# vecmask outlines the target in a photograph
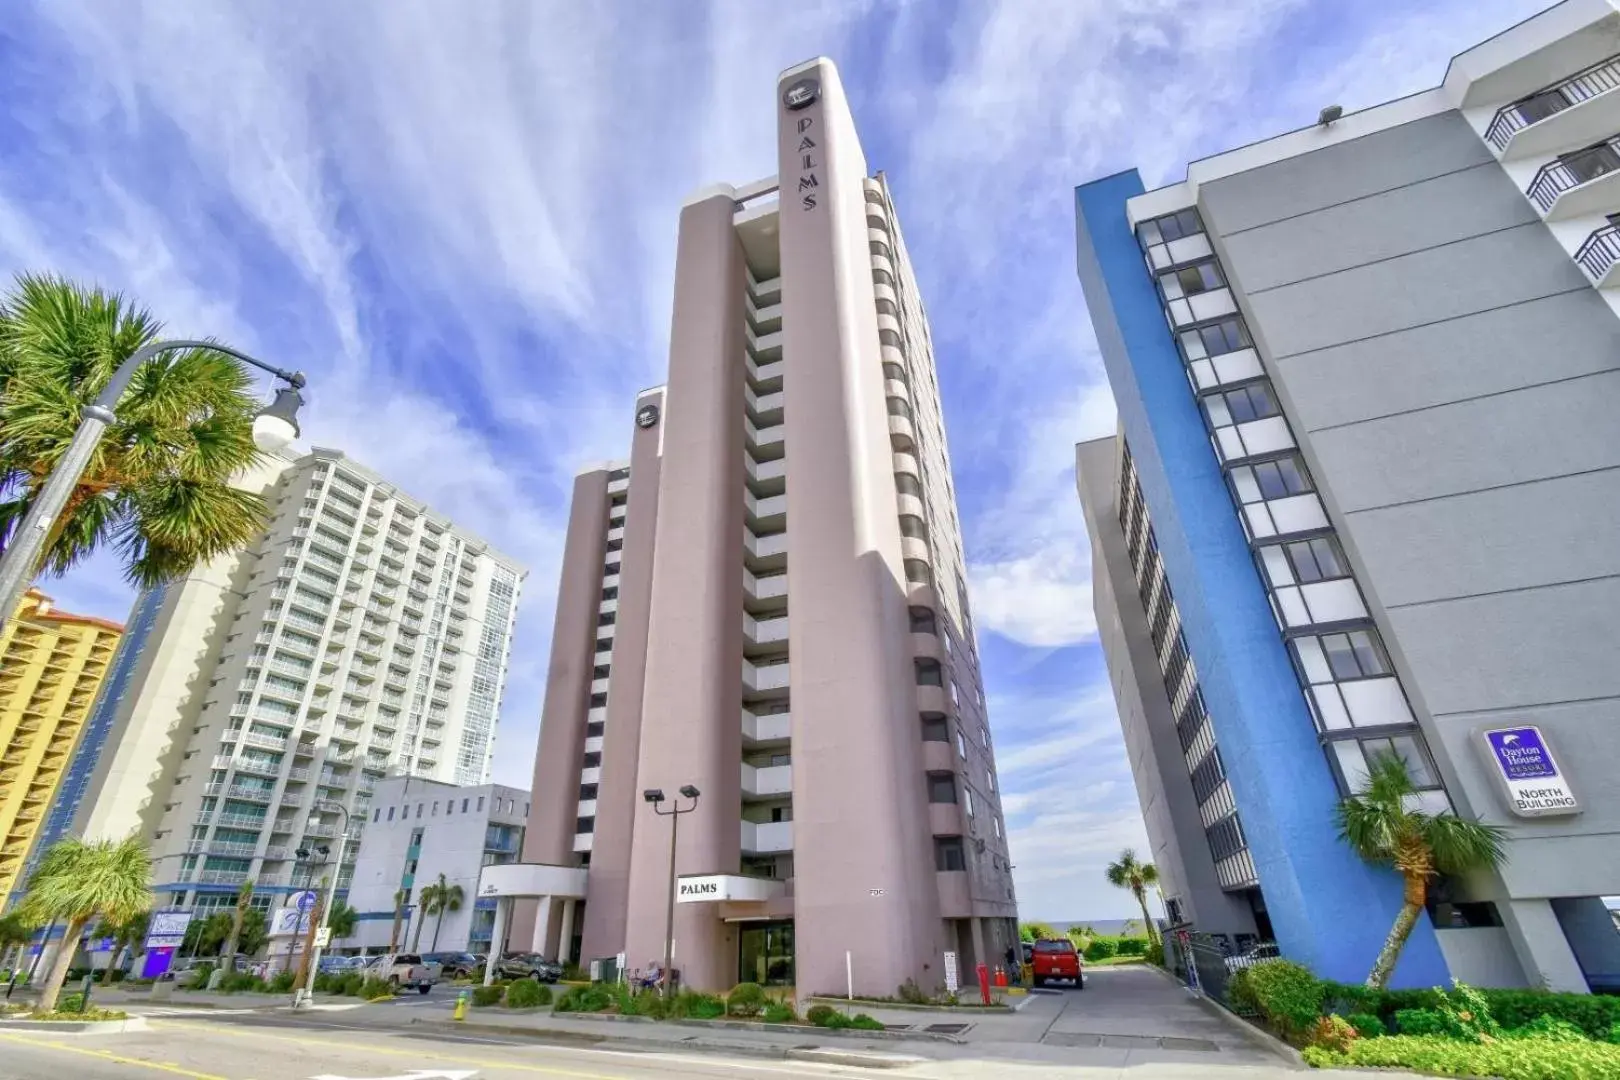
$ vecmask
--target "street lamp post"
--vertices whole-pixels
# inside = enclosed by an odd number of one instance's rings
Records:
[[[669,886],[663,970],[664,992],[666,997],[670,997],[675,989],[672,973],[674,930],[674,919],[677,890],[676,857],[679,817],[697,809],[700,792],[695,786],[688,784],[679,789],[680,795],[691,800],[691,805],[683,808],[676,802],[671,802],[668,811],[663,808],[665,797],[661,789],[646,789],[643,794],[644,800],[651,804],[656,815],[672,817],[669,871]]]
[[[344,856],[350,832],[350,813],[341,803],[320,801],[314,804],[312,808],[342,814],[342,829],[337,848],[337,869],[333,878],[327,902],[321,905],[321,916],[314,946],[311,952],[306,984],[296,990],[293,1005],[295,1009],[312,1006],[313,985],[317,975],[324,946],[321,939],[329,929],[330,917],[343,867]]]
[[[208,349],[230,355],[238,361],[271,373],[287,385],[278,389],[272,403],[258,414],[253,423],[254,440],[260,448],[272,452],[286,447],[299,433],[296,414],[303,401],[298,390],[306,384],[302,373],[285,371],[226,346],[206,341],[176,340],[146,344],[125,360],[93,403],[82,408],[80,423],[69,445],[40,490],[0,559],[0,628],[10,619],[41,564],[49,534],[84,472],[106,428],[115,420],[115,409],[138,368],[156,355],[177,349]]]

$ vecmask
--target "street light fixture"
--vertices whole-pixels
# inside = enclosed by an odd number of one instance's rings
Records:
[[[661,789],[646,789],[643,793],[644,800],[651,805],[656,814],[672,818],[669,869],[669,886],[663,970],[664,992],[666,997],[672,996],[674,989],[671,967],[673,960],[674,916],[678,883],[676,872],[676,857],[679,817],[697,809],[700,792],[694,785],[686,784],[679,789],[679,795],[691,800],[691,805],[683,808],[678,802],[672,802],[669,810],[662,809],[666,797]]]
[[[319,800],[312,804],[312,811],[335,812],[342,814],[342,827],[337,846],[337,869],[324,904],[320,904],[321,914],[308,969],[306,985],[296,989],[293,1004],[294,1009],[310,1007],[313,1003],[313,985],[317,975],[324,946],[321,939],[329,932],[329,921],[343,865],[344,855],[349,837],[351,825],[349,810],[338,802]],[[328,849],[322,844],[315,849],[324,856]]]
[[[115,410],[137,370],[154,356],[178,349],[210,349],[230,356],[243,363],[270,373],[287,384],[277,390],[274,400],[254,419],[253,434],[256,445],[269,453],[283,449],[300,433],[296,415],[303,401],[299,391],[307,382],[301,373],[282,370],[227,346],[207,341],[176,340],[153,342],[137,350],[121,364],[94,402],[81,409],[79,425],[66,451],[52,470],[0,559],[0,628],[9,620],[40,565],[48,537],[85,471],[106,428],[115,420]]]

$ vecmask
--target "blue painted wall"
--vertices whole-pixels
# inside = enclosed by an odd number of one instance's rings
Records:
[[[1401,888],[1395,873],[1368,868],[1338,839],[1334,815],[1338,794],[1307,708],[1138,244],[1125,215],[1125,202],[1145,189],[1135,169],[1077,188],[1077,269],[1188,642],[1280,947],[1323,977],[1355,983],[1365,979],[1400,906]],[[1425,915],[1407,945],[1391,985],[1445,985],[1449,976],[1433,930]]]

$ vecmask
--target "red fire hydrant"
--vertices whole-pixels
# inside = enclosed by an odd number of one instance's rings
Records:
[[[992,1002],[989,973],[986,964],[980,963],[977,967],[977,975],[981,993],[982,1003],[989,1006]]]

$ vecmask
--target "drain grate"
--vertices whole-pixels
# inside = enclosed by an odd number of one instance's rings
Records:
[[[901,1023],[899,1024],[885,1024],[885,1030],[892,1031],[909,1031],[913,1029],[913,1025]]]
[[[938,1023],[928,1025],[925,1030],[931,1033],[951,1035],[960,1034],[969,1028],[970,1024],[958,1023]]]
[[[1177,1037],[1163,1037],[1160,1041],[1163,1049],[1206,1052],[1217,1052],[1219,1048],[1217,1044],[1211,1041],[1202,1039]]]

